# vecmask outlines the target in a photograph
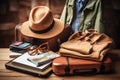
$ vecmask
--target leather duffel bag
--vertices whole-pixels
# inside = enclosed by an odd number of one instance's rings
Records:
[[[69,57],[60,57],[55,59],[54,59],[52,64],[52,68],[53,72],[57,75],[89,75],[99,73],[107,73],[111,71],[112,69],[112,61],[110,57],[106,57],[104,60],[104,61],[101,62],[95,61],[86,60],[73,58]]]
[[[16,24],[15,31],[15,41],[22,41],[29,42],[33,44],[38,46],[45,43],[46,44],[48,45],[49,50],[56,51],[58,51],[60,47],[60,44],[68,40],[68,39],[73,32],[72,31],[71,27],[68,25],[66,25],[63,31],[61,31],[63,32],[58,35],[52,38],[46,39],[41,39],[30,37],[24,35],[20,32],[20,28],[21,26],[20,25],[22,24],[18,24],[17,26]]]

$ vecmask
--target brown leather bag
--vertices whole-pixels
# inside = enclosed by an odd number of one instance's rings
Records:
[[[58,51],[60,47],[60,44],[68,40],[68,39],[72,33],[72,30],[70,26],[69,25],[65,25],[65,27],[63,31],[63,32],[56,36],[52,38],[46,39],[39,39],[30,37],[23,35],[20,31],[20,24],[16,26],[15,29],[15,40],[18,41],[22,41],[29,42],[33,44],[38,45],[38,46],[42,44],[47,44],[47,46],[49,49],[50,50],[54,51]]]
[[[87,59],[91,60],[102,61],[105,55],[110,49],[113,42],[113,40],[109,37],[103,33],[101,34],[96,31],[91,29],[92,30],[87,30],[83,32],[79,32],[75,33],[70,36],[69,40],[61,44],[61,47],[59,51],[62,56],[67,56],[79,58]]]
[[[112,66],[112,61],[110,57],[106,57],[104,61],[103,62],[93,61],[88,60],[78,59],[67,57],[60,57],[55,59],[54,59],[52,64],[52,68],[53,72],[57,75],[87,75],[85,74],[89,75],[91,74],[102,73],[109,72],[112,68],[111,64]]]

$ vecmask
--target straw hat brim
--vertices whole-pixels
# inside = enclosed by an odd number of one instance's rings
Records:
[[[34,33],[34,32],[30,30],[28,21],[25,22],[21,25],[20,30],[21,33],[26,36],[36,38],[45,39],[54,37],[58,35],[63,31],[64,27],[64,23],[58,19],[54,18],[54,22],[55,21],[53,28],[52,26],[52,29],[51,29],[47,32],[39,34],[38,33]]]

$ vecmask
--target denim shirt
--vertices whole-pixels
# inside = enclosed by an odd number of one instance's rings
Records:
[[[73,21],[71,25],[72,25],[72,28],[73,32],[77,32],[80,24],[80,21],[81,13],[83,9],[89,0],[76,0],[75,3],[74,9],[75,7],[74,11],[74,15],[72,16],[74,16]]]

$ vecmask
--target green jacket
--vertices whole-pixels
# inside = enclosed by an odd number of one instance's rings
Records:
[[[101,33],[105,32],[104,31],[104,29],[102,17],[102,13],[101,0],[89,0],[89,1],[86,6],[83,10],[81,14],[80,22],[79,31],[83,31],[87,29],[94,29]],[[62,14],[60,19],[65,23],[63,24],[71,24],[73,18],[74,6],[75,0],[66,0],[66,1]]]

